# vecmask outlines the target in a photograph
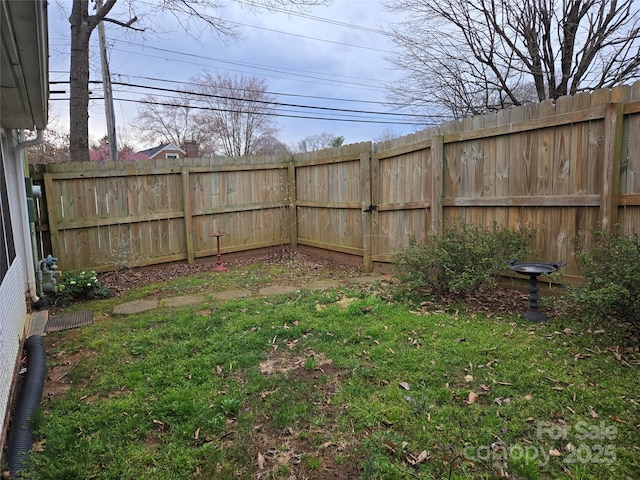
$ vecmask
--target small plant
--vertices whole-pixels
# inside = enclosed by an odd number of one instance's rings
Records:
[[[530,243],[536,233],[535,229],[522,226],[517,230],[503,228],[494,223],[492,227],[488,228],[458,221],[444,228],[442,232],[429,239],[428,244],[420,244],[413,238],[409,246],[396,257],[394,267],[399,276],[410,288],[419,290],[429,288],[439,294],[451,294],[466,296],[479,290],[492,288],[497,285],[499,274],[505,270],[507,263],[510,259],[526,257],[530,252]]]
[[[602,232],[598,230],[594,232],[595,241],[591,249],[580,251],[576,256],[580,265],[586,285],[579,287],[570,287],[569,294],[572,306],[571,310],[581,316],[602,317],[614,317],[640,326],[640,237],[626,235],[619,226],[611,233]]]
[[[63,278],[57,285],[56,304],[66,305],[78,300],[85,300],[103,298],[109,298],[112,294],[109,288],[104,287],[98,279],[95,271],[82,271],[78,273],[74,272],[64,274]]]
[[[310,471],[317,471],[321,469],[322,463],[321,459],[318,458],[313,456],[306,456],[305,455],[304,460],[308,467]]]
[[[223,397],[217,402],[217,406],[219,410],[225,417],[230,418],[236,417],[239,413],[241,408],[241,402],[238,398],[230,397]]]
[[[309,356],[306,360],[304,364],[304,368],[307,372],[311,372],[316,368],[317,364],[316,360],[313,356]]]

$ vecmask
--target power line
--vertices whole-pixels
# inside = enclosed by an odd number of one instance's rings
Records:
[[[317,120],[335,121],[355,123],[365,123],[384,124],[399,125],[422,126],[425,122],[406,122],[396,121],[376,120],[360,118],[338,118],[285,114],[274,112],[262,112],[263,115],[279,117],[304,119]],[[114,100],[136,103],[153,105],[174,107],[181,106],[201,110],[216,111],[232,113],[247,113],[242,111],[237,110],[198,106],[186,105],[179,105],[163,102],[158,102],[136,99],[115,98]],[[101,98],[92,98],[92,100],[101,100]]]
[[[311,105],[307,105],[288,103],[273,101],[221,95],[211,93],[195,92],[159,87],[134,84],[126,82],[114,82],[111,84],[130,87],[170,93],[187,94],[191,96],[248,102],[283,107],[287,107],[350,113],[355,113],[371,115],[383,115],[413,118],[433,118],[429,115],[389,112],[349,109]],[[248,89],[241,90],[262,94],[267,92]],[[101,81],[90,81],[90,83],[101,84]],[[67,83],[69,82],[50,82],[53,84]],[[171,98],[179,98],[177,97],[168,97]],[[188,105],[180,105],[187,107]]]
[[[426,127],[436,125],[436,123],[426,122],[415,122],[395,121],[379,120],[356,117],[352,118],[321,117],[317,116],[285,114],[274,111],[269,112],[263,112],[260,114],[268,116],[327,121],[331,121],[353,123],[382,124],[393,125],[402,125]],[[159,102],[154,102],[138,99],[114,98],[115,101],[152,105],[175,107],[186,107],[199,110],[218,111],[232,113],[247,113],[242,111],[209,107],[186,105],[177,105],[173,103]],[[54,101],[68,101],[70,98],[58,98],[50,100]],[[104,97],[93,97],[89,100],[104,100]]]
[[[303,12],[291,11],[274,5],[269,7],[269,10],[293,16],[309,19],[323,23],[326,23],[345,27],[350,29],[354,29],[377,34],[386,35],[384,31],[380,30],[339,21],[322,17],[315,16]],[[250,2],[239,0],[235,0],[236,3],[247,5],[253,7],[262,7],[259,5],[255,5]]]
[[[154,50],[165,53],[177,54],[183,57],[189,57],[238,66],[298,77],[344,85],[350,85],[358,87],[365,87],[369,89],[382,90],[383,87],[375,85],[339,80],[331,78],[320,77],[316,75],[324,75],[316,72],[308,72],[314,75],[299,73],[295,73],[296,69],[286,69],[270,67],[270,66],[228,60],[185,52],[180,52],[164,48],[147,46],[133,42],[121,41],[122,43],[143,48],[144,49]],[[133,54],[166,60],[168,58],[139,52],[141,51],[133,51],[125,50],[113,47],[112,50],[120,51],[129,54]],[[187,62],[183,59],[179,59],[180,63],[189,63],[200,66],[208,66],[193,62]],[[339,77],[361,79],[358,77],[351,77],[340,75]],[[331,74],[331,77],[339,76]]]
[[[280,34],[292,36],[328,43],[368,50],[391,54],[395,52],[387,50],[377,48],[358,45],[313,37],[305,35],[292,33],[274,29],[233,21],[229,20],[224,20],[228,23],[239,25],[244,27],[248,27]]]
[[[388,115],[397,116],[416,117],[416,115],[403,113],[369,111],[328,107],[304,105],[271,101],[229,96],[198,92],[188,92],[160,87],[145,86],[122,82],[111,82],[115,85],[118,85],[130,87],[147,89],[155,91],[159,91],[173,93],[185,93],[200,97],[244,101],[254,103],[291,107],[313,109],[341,112],[369,114],[378,115]],[[91,83],[102,83],[95,81]]]
[[[400,103],[365,100],[350,99],[334,97],[318,96],[299,94],[265,91],[265,93],[272,95],[293,97],[314,99],[334,101],[370,104],[385,105],[403,107],[406,105]],[[111,75],[123,77],[124,76],[131,78],[137,78],[147,80],[167,83],[182,84],[190,85],[193,82],[189,82],[177,80],[164,79],[153,77],[140,76],[115,73]],[[68,73],[66,72],[58,72],[61,73]]]

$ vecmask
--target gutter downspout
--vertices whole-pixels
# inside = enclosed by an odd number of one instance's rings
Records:
[[[33,264],[31,268],[27,268],[27,276],[29,293],[33,303],[36,303],[39,299],[37,292],[35,270],[37,263],[37,256],[35,232],[31,227],[30,223],[27,224],[23,223],[23,234],[25,238],[30,238],[31,242],[31,246],[32,260]],[[40,144],[44,141],[44,129],[37,129],[37,135],[35,139],[20,142],[16,144],[14,148],[16,157],[21,158],[23,150],[26,148]],[[28,219],[28,212],[22,212]]]

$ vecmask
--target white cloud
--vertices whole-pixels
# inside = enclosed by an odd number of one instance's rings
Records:
[[[206,31],[194,36],[185,33],[177,21],[169,16],[142,18],[143,23],[153,23],[156,30],[163,30],[162,35],[129,33],[107,23],[107,36],[110,49],[110,66],[113,78],[135,84],[152,85],[174,88],[175,84],[153,82],[143,77],[185,81],[205,69],[244,73],[266,78],[271,92],[375,102],[385,102],[384,84],[398,76],[384,60],[384,50],[391,50],[391,45],[383,35],[366,30],[383,28],[388,18],[379,1],[337,1],[329,7],[315,7],[307,14],[326,19],[322,21],[292,14],[249,9],[233,2],[223,11],[224,19],[256,27],[240,26],[243,38],[237,41],[220,39]],[[307,136],[323,132],[344,136],[349,143],[371,140],[387,128],[399,133],[409,133],[417,128],[410,126],[278,118],[283,143],[293,144]],[[51,80],[68,80],[69,58],[68,49],[70,2],[58,2],[50,6]],[[281,96],[279,102],[371,111],[390,111],[385,105],[297,97]],[[95,140],[105,135],[104,106],[95,100],[90,106],[90,136]],[[136,116],[137,107],[135,103],[115,101],[116,123],[121,129]],[[97,37],[92,37],[92,79],[100,79]],[[140,98],[145,92],[117,86],[115,97]],[[67,101],[52,101],[53,112],[63,118],[67,116]],[[336,117],[339,112],[301,111],[304,116]],[[112,13],[113,18],[125,18],[129,14],[126,10]],[[66,89],[68,98],[68,85],[52,85],[52,90]],[[332,23],[333,21],[365,28],[350,28]],[[100,96],[100,85],[93,85],[93,90]],[[149,7],[150,3],[139,0],[140,7]],[[64,95],[51,95],[58,99]]]

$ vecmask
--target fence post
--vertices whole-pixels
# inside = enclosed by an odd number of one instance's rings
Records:
[[[363,265],[365,272],[373,272],[373,267],[372,235],[373,233],[373,201],[371,189],[372,188],[371,175],[371,153],[367,151],[360,154],[360,161],[362,192],[362,221],[361,225],[362,231]]]
[[[295,160],[291,160],[288,164],[288,198],[287,198],[289,205],[289,225],[290,247],[293,249],[297,249],[297,205],[296,182],[296,171]]]
[[[44,191],[47,209],[49,234],[51,246],[52,254],[54,256],[60,255],[62,258],[62,253],[59,249],[59,243],[58,221],[55,206],[55,201],[53,197],[54,193],[53,175],[49,172],[45,172],[43,175],[44,185]]]
[[[189,264],[193,264],[195,260],[193,234],[193,227],[192,210],[189,180],[189,168],[184,166],[181,170],[182,180],[183,205],[185,228],[185,236],[187,253],[187,260]]]
[[[443,212],[444,160],[444,135],[433,135],[431,143],[431,171],[432,175],[431,182],[432,187],[431,190],[430,207],[431,219],[429,231],[429,235],[435,235],[443,230]]]
[[[606,106],[604,121],[604,155],[602,169],[602,181],[600,199],[600,224],[603,232],[611,232],[613,227],[617,221],[618,202],[619,192],[620,160],[622,150],[622,146],[624,118],[624,103],[611,103]]]

